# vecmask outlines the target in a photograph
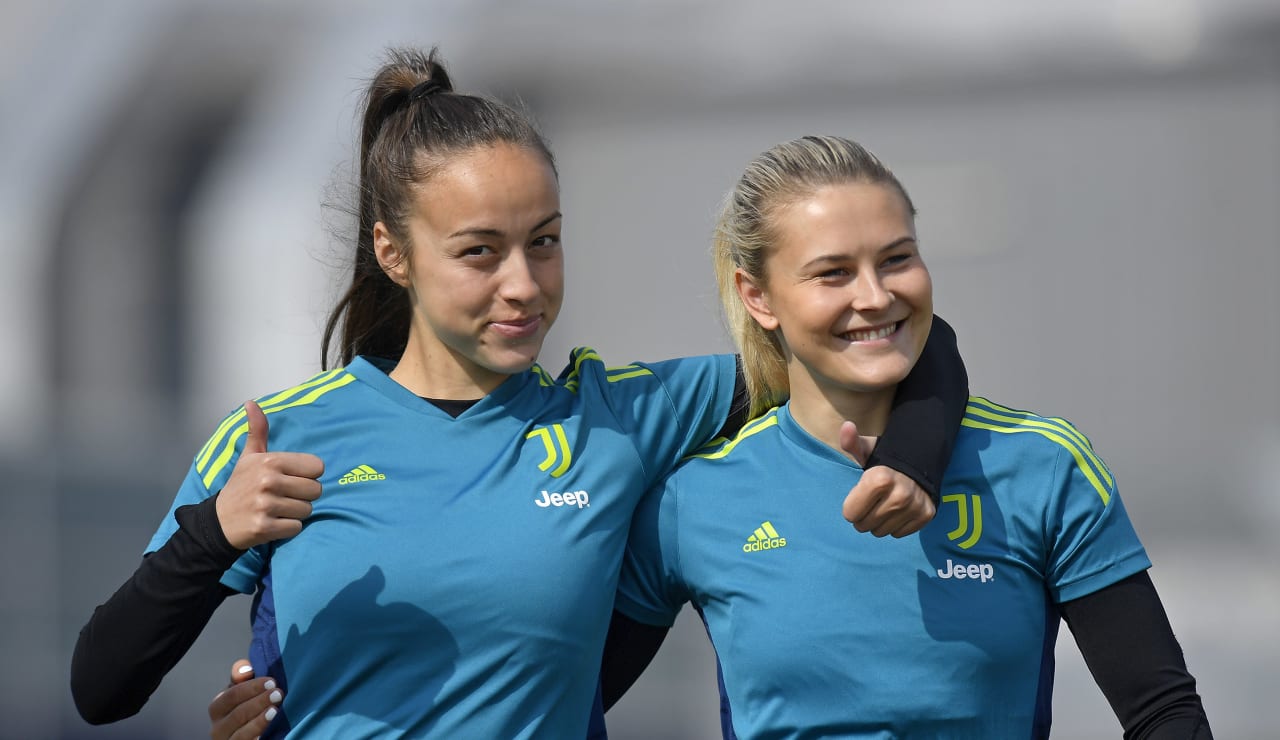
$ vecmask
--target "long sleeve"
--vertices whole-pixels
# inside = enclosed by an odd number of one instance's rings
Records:
[[[966,370],[958,349],[956,336],[949,324],[935,315],[930,334],[919,360],[897,389],[889,422],[866,466],[885,465],[912,477],[937,503],[940,483],[952,452],[968,400],[968,382]]]
[[[170,669],[185,655],[222,601],[233,591],[219,583],[220,576],[242,554],[227,542],[216,517],[216,495],[200,504],[180,507],[175,512],[179,527],[163,547],[145,557],[133,575],[103,604],[97,608],[81,631],[74,650],[71,667],[71,689],[77,709],[85,720],[95,725],[114,722],[138,713]]]
[[[1060,605],[1060,611],[1071,630],[1088,667],[1122,724],[1125,738],[1137,740],[1211,740],[1212,735],[1195,681],[1187,669],[1183,655],[1154,586],[1145,570],[1101,590]]]

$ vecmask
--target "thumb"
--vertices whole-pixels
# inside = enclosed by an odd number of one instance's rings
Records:
[[[269,425],[264,413],[255,401],[250,400],[246,402],[244,406],[248,423],[248,436],[241,454],[258,453],[263,453],[267,451],[267,444]]]
[[[847,420],[842,423],[839,434],[839,440],[841,448],[852,457],[855,461],[864,466],[869,458],[871,451],[871,447],[867,440],[859,435],[856,424]]]
[[[245,659],[241,659],[234,662],[232,667],[230,685],[238,684],[251,679],[254,677],[254,671],[249,661]]]

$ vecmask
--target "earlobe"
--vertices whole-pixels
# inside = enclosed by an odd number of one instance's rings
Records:
[[[372,232],[374,252],[379,264],[388,278],[402,287],[408,288],[410,284],[407,261],[403,252],[394,241],[389,230],[383,222],[379,221],[374,224]]]
[[[773,331],[777,329],[779,324],[770,307],[764,291],[754,278],[745,272],[741,267],[735,270],[735,284],[741,299],[746,309],[757,323],[767,331]]]

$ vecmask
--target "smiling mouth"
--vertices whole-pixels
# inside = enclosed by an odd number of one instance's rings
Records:
[[[899,321],[882,327],[872,329],[847,332],[839,336],[851,342],[864,342],[887,338],[898,330],[901,326],[903,322]]]
[[[491,328],[503,336],[514,339],[522,339],[536,334],[541,326],[541,316],[531,316],[504,321],[495,321],[490,323]]]

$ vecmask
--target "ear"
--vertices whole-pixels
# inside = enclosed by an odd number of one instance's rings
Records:
[[[373,225],[373,247],[376,258],[384,272],[391,280],[402,287],[409,288],[411,284],[409,273],[409,267],[405,252],[397,245],[388,228],[381,220]]]
[[[737,268],[734,275],[735,283],[738,293],[746,309],[758,324],[767,331],[774,331],[779,327],[779,322],[769,306],[767,296],[762,286],[751,276],[741,268]]]

